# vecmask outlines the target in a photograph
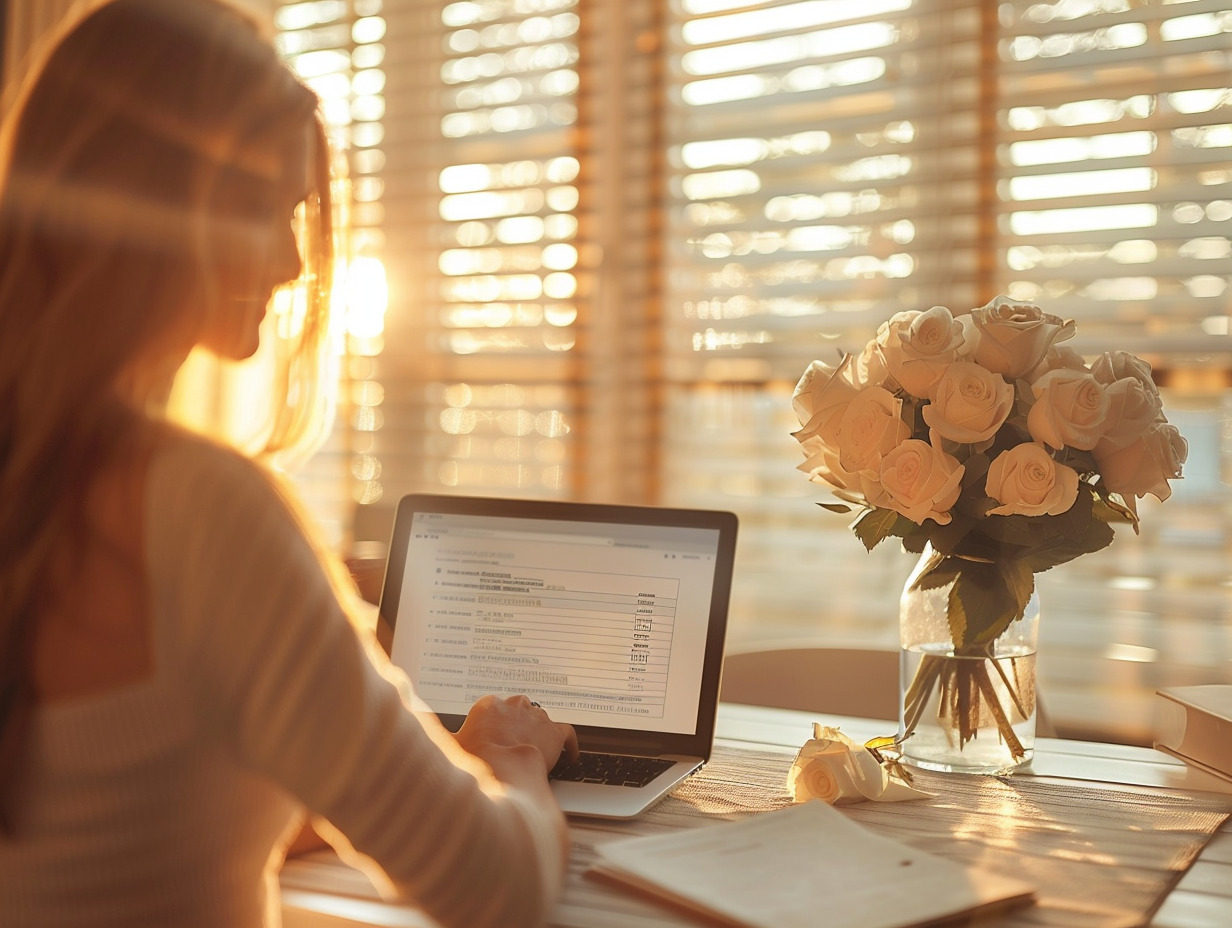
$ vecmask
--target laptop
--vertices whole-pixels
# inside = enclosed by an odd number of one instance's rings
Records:
[[[585,764],[558,764],[551,777],[553,791],[567,814],[630,819],[651,806],[709,760],[713,742],[737,528],[735,515],[719,511],[421,494],[402,497],[396,512],[380,605],[379,639],[393,661],[407,673],[418,695],[450,730],[457,731],[474,701],[487,694],[524,694],[541,705],[554,720],[574,725]]]

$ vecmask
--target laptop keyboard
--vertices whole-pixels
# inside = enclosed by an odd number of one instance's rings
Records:
[[[577,761],[570,763],[562,758],[549,774],[549,779],[622,786],[643,787],[673,765],[674,761],[657,758],[587,752],[582,752]]]

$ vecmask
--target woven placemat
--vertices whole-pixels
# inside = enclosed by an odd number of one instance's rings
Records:
[[[1007,777],[945,774],[914,770],[916,786],[935,794],[935,798],[901,803],[866,802],[838,807],[848,816],[876,832],[942,856],[1023,879],[1037,887],[1037,904],[996,916],[996,925],[1080,928],[1126,928],[1146,924],[1177,881],[1232,812],[1232,798],[1032,776]],[[670,827],[701,825],[779,808],[792,803],[784,785],[795,751],[750,749],[720,744],[711,763],[649,814]],[[894,899],[894,905],[910,905],[909,900]]]

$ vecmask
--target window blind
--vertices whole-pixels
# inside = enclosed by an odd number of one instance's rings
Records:
[[[845,521],[820,515],[807,503],[824,495],[802,481],[789,397],[796,379],[812,358],[835,361],[840,350],[858,350],[893,311],[936,305],[969,309],[1002,292],[1078,321],[1077,350],[1092,354],[1123,347],[1151,359],[1161,381],[1182,391],[1167,401],[1193,445],[1185,488],[1220,489],[1217,409],[1228,364],[1229,253],[1229,16],[1215,3],[1056,2],[995,4],[933,0],[732,3],[725,0],[683,0],[674,7],[668,144],[672,160],[665,327],[668,334],[668,435],[665,484],[675,501],[736,509],[742,516],[741,557],[733,613],[761,623],[762,633],[811,627],[824,612],[829,637],[859,639],[884,623],[884,607],[851,582]],[[900,556],[888,547],[869,556],[854,545],[864,580],[893,589],[902,582]]]
[[[1003,280],[1016,295],[1038,300],[1080,320],[1075,350],[1097,353],[1113,345],[1151,358],[1165,373],[1212,362],[1226,368],[1232,229],[1232,13],[1219,0],[1141,4],[1107,1],[1099,3],[1018,4],[1005,8],[998,118],[998,194]]]
[[[787,551],[813,548],[820,521],[808,502],[816,492],[798,473],[789,392],[808,361],[859,347],[893,311],[938,304],[967,309],[1003,292],[1078,320],[1078,350],[1131,349],[1151,359],[1162,382],[1179,390],[1221,390],[1226,376],[1232,217],[1229,15],[1215,0],[1133,3],[1123,0],[987,3],[970,0],[478,0],[445,4],[414,0],[369,0],[364,10],[338,8],[345,22],[380,17],[383,85],[379,115],[365,130],[381,137],[369,166],[379,197],[370,241],[389,281],[383,330],[349,366],[363,396],[348,425],[357,521],[379,538],[392,501],[414,488],[731,507],[742,515],[742,574],[787,612],[817,608]]]
[[[400,494],[424,488],[503,494],[638,500],[655,495],[660,389],[658,265],[662,171],[660,97],[660,6],[654,3],[505,0],[443,4],[408,0],[385,0],[380,13],[385,25],[381,249],[390,298],[380,353],[364,360],[369,383],[379,383],[380,404],[373,407],[358,522],[376,523],[375,535]]]
[[[867,612],[884,608],[851,584],[849,559],[833,556],[850,549],[878,585],[901,586],[899,559],[880,549],[869,556],[846,535],[845,521],[819,513],[811,501],[825,496],[795,469],[801,459],[789,395],[810,360],[836,361],[843,350],[859,350],[892,312],[942,303],[956,307],[980,305],[993,265],[981,249],[995,214],[980,141],[987,135],[994,105],[987,58],[990,24],[980,3],[895,0],[735,3],[718,0],[685,0],[674,7],[668,148],[671,155],[666,326],[669,348],[668,409],[672,424],[664,463],[671,502],[734,509],[741,517],[740,563],[733,595],[733,614],[762,634],[798,634],[824,617],[832,640],[861,636],[886,623],[867,621]]]
[[[336,376],[339,382],[336,422],[319,451],[294,476],[306,500],[336,546],[350,554],[355,507],[380,498],[380,460],[372,455],[372,432],[379,427],[383,385],[377,378],[374,358],[381,354],[387,298],[383,194],[386,27],[381,0],[311,0],[276,4],[273,11],[277,47],[286,62],[321,99],[321,111],[334,145],[347,161],[345,186],[336,193],[346,233],[339,245],[335,303],[339,326]]]

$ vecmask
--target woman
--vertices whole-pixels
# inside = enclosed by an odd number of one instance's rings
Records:
[[[328,560],[310,543],[271,475],[241,455],[171,426],[160,414],[174,373],[195,346],[238,361],[254,353],[271,290],[298,279],[306,308],[284,361],[269,451],[296,444],[311,427],[314,377],[324,337],[332,255],[326,147],[313,97],[280,63],[249,20],[215,0],[113,0],[84,16],[54,47],[9,113],[0,181],[0,847],[0,925],[257,926],[278,923],[276,870],[306,808],[347,855],[379,865],[378,878],[449,926],[537,924],[552,905],[564,868],[565,828],[544,776],[563,750],[576,750],[574,734],[521,697],[481,701],[456,737],[410,711],[409,687],[345,615]]]

